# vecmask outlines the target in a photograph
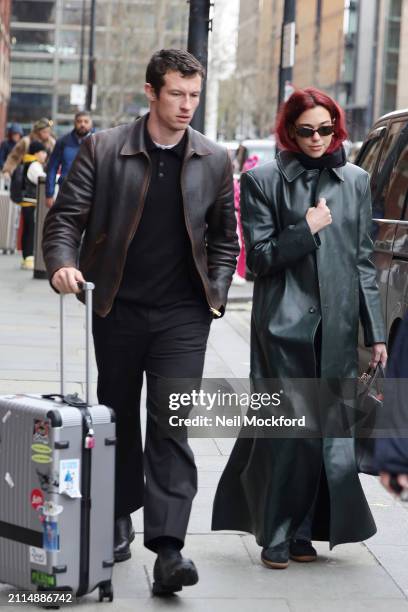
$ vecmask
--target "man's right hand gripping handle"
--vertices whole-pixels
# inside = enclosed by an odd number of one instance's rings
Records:
[[[78,293],[82,290],[78,286],[78,282],[86,282],[81,272],[77,269],[73,267],[62,267],[55,272],[52,277],[51,282],[52,286],[60,293]]]

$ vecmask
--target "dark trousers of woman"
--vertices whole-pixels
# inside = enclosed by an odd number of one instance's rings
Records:
[[[156,550],[160,538],[174,537],[182,548],[188,524],[192,502],[197,490],[197,473],[193,454],[188,444],[186,432],[182,436],[166,437],[157,428],[157,418],[162,414],[169,415],[168,396],[166,403],[159,392],[160,383],[166,378],[201,379],[211,318],[207,305],[199,301],[192,301],[164,307],[144,307],[117,300],[106,318],[94,315],[93,331],[98,374],[98,400],[115,410],[117,434],[115,512],[116,518],[127,515],[144,505],[144,543],[150,550]],[[143,453],[140,418],[140,400],[144,371],[147,384],[147,420],[145,449]]]
[[[22,245],[22,251],[24,260],[26,257],[33,256],[34,252],[34,241],[35,219],[35,206],[23,206],[22,209],[23,222]]]

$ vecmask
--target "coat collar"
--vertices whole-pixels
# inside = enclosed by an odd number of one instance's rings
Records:
[[[304,172],[307,172],[307,170],[290,151],[283,150],[279,152],[277,156],[277,163],[280,170],[288,182],[292,182],[293,181]],[[341,166],[337,168],[328,168],[328,170],[334,174],[339,180],[344,181],[344,167]]]
[[[145,125],[148,115],[146,115],[131,124],[129,132],[125,142],[120,152],[121,155],[127,156],[131,156],[143,153],[148,155],[144,134]],[[210,155],[212,152],[208,146],[206,145],[204,137],[198,132],[189,126],[187,127],[187,140],[185,152],[185,157],[189,157],[195,154],[201,156]]]

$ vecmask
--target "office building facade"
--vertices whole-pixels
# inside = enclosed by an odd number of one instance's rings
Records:
[[[88,59],[91,0],[12,0],[11,29],[12,42],[11,61],[12,91],[8,118],[21,122],[26,128],[41,115],[53,118],[57,132],[64,132],[72,123],[72,116],[81,106],[77,97],[73,97],[72,85],[86,83],[88,76]],[[146,63],[155,50],[165,47],[186,47],[188,23],[188,4],[183,0],[96,0],[95,58],[96,90],[94,116],[96,126],[104,128],[131,120],[145,109],[146,103],[143,92]]]

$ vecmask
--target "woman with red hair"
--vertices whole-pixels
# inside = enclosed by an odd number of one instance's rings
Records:
[[[371,366],[386,362],[385,334],[374,266],[370,260],[372,244],[369,234],[371,215],[369,175],[363,170],[347,162],[342,144],[346,137],[343,113],[338,103],[314,87],[295,91],[282,106],[277,119],[276,134],[281,150],[274,161],[251,170],[241,176],[241,205],[248,267],[255,276],[251,336],[251,383],[253,392],[278,392],[280,406],[272,412],[271,406],[262,406],[258,413],[262,417],[273,415],[304,417],[306,428],[318,434],[321,424],[337,416],[339,404],[329,402],[322,395],[323,379],[356,379],[358,372],[358,322],[361,317],[366,345],[372,347]],[[296,437],[290,429],[273,439],[266,429],[257,430],[253,438],[239,436],[217,489],[213,515],[213,529],[229,529],[252,532],[262,549],[261,559],[266,568],[285,569],[290,561],[309,562],[317,559],[312,539],[329,541],[331,547],[341,543],[362,541],[376,533],[375,524],[359,480],[352,438],[341,437],[340,429],[305,438],[300,421]]]

